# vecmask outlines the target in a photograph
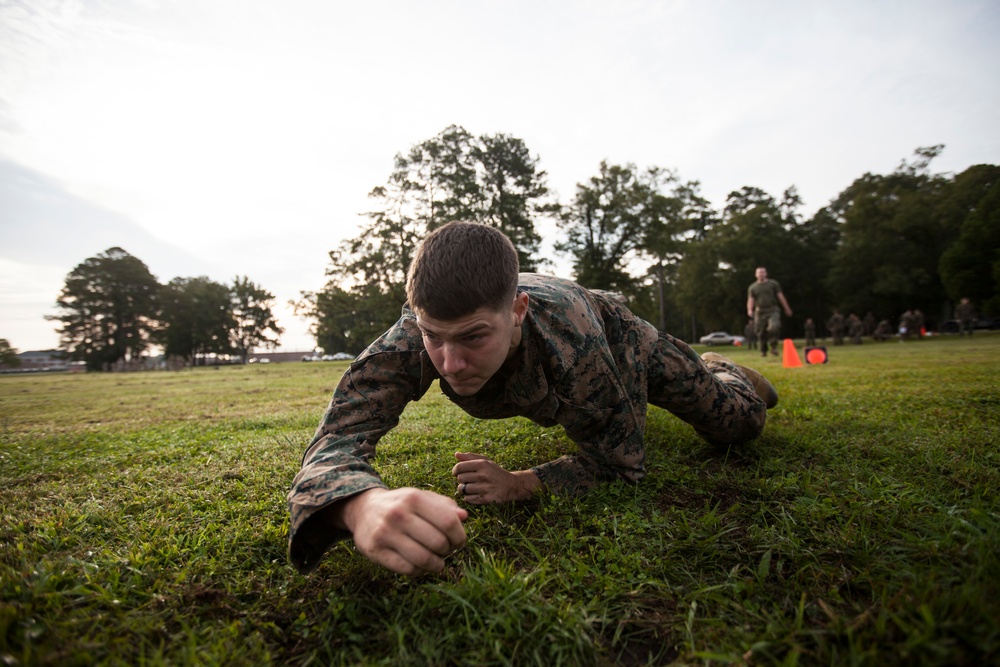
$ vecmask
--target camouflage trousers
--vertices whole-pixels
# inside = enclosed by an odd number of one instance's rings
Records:
[[[758,308],[754,316],[754,327],[756,335],[760,343],[762,353],[766,353],[768,346],[768,341],[770,340],[772,350],[777,350],[778,341],[781,336],[781,322],[780,311],[776,308],[764,310]]]
[[[706,364],[687,344],[661,332],[657,346],[650,356],[645,398],[649,404],[665,409],[692,426],[701,437],[714,444],[739,444],[756,438],[763,430],[766,419],[766,406],[738,365],[731,362],[714,361]]]

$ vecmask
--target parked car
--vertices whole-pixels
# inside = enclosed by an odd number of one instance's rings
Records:
[[[974,324],[974,329],[979,330],[995,330],[1000,328],[1000,318],[984,317],[976,320]],[[961,329],[961,324],[959,320],[948,320],[942,323],[939,328],[939,332],[945,334],[957,334]]]
[[[332,354],[332,359],[337,361],[350,360],[354,360],[355,357],[349,354],[343,352],[339,352],[333,355]]]
[[[701,337],[699,341],[701,344],[709,346],[722,345],[732,345],[741,346],[745,344],[746,340],[744,336],[735,335],[720,331],[721,332],[713,332]]]

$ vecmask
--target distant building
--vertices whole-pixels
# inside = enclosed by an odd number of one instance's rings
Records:
[[[20,363],[18,366],[10,366],[0,363],[0,373],[16,373],[50,371],[65,371],[69,368],[69,364],[63,352],[58,350],[37,350],[23,352],[16,355]]]
[[[69,365],[62,351],[56,350],[44,350],[40,351],[28,351],[20,353],[17,355],[21,362],[20,370],[26,371],[31,370],[67,370]]]
[[[311,351],[300,351],[298,352],[259,352],[250,355],[249,363],[258,363],[262,362],[269,363],[273,362],[275,363],[296,361],[300,361],[305,357],[311,357],[315,353]]]

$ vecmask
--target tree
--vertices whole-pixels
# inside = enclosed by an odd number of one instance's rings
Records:
[[[943,206],[943,215],[959,221],[955,241],[943,252],[939,262],[939,272],[951,303],[958,303],[962,297],[969,297],[984,315],[1000,314],[1000,167],[989,165],[975,165],[957,176]]]
[[[555,244],[556,251],[569,254],[573,257],[574,276],[577,282],[591,288],[629,292],[634,286],[634,279],[627,270],[630,260],[634,259],[647,239],[647,231],[652,215],[652,200],[664,175],[664,171],[654,168],[640,174],[634,165],[611,165],[602,160],[597,176],[592,177],[587,184],[578,184],[573,202],[564,209],[558,224],[566,235],[565,240]]]
[[[505,134],[482,136],[472,150],[472,157],[479,165],[478,176],[479,192],[483,207],[474,219],[498,228],[508,236],[518,251],[521,271],[534,273],[545,260],[538,258],[541,239],[534,226],[534,216],[543,213],[554,213],[559,208],[547,202],[549,191],[545,183],[546,172],[538,170],[538,159],[532,157],[522,140]]]
[[[827,282],[832,299],[843,310],[861,313],[870,311],[881,317],[894,317],[908,309],[920,309],[929,314],[941,312],[947,297],[937,270],[941,253],[954,239],[955,231],[939,211],[942,195],[947,192],[949,180],[928,172],[930,161],[942,150],[941,146],[917,149],[913,162],[904,162],[890,175],[867,174],[856,180],[827,207],[828,211],[842,226],[841,243],[835,252]]]
[[[460,220],[493,225],[506,232],[518,250],[523,270],[535,270],[540,239],[534,227],[533,215],[549,210],[544,174],[521,140],[505,134],[475,137],[459,126],[450,126],[437,136],[413,146],[407,154],[396,155],[393,170],[386,184],[373,189],[368,196],[378,205],[365,216],[369,219],[359,235],[347,240],[330,253],[327,284],[319,293],[303,293],[295,306],[296,313],[314,320],[318,344],[326,349],[346,349],[356,353],[373,338],[361,343],[363,337],[380,334],[397,319],[405,297],[405,276],[419,240],[444,223]]]
[[[211,354],[227,354],[231,352],[230,335],[234,325],[229,287],[202,276],[194,278],[175,278],[163,288],[161,296],[161,316],[163,327],[158,336],[167,356],[179,357],[196,364],[199,358]]]
[[[690,331],[685,326],[682,337],[690,341],[697,340],[699,333],[699,325],[710,331],[723,328],[722,322],[732,322],[732,319],[722,319],[714,301],[725,289],[721,288],[722,268],[718,247],[707,237],[690,245],[676,270],[676,280],[673,295],[673,300],[681,311],[688,314]]]
[[[534,227],[533,215],[551,210],[544,172],[539,170],[537,159],[532,158],[522,140],[503,134],[474,137],[461,127],[450,126],[437,136],[413,146],[406,156],[397,154],[393,171],[385,185],[374,188],[368,196],[380,205],[366,214],[370,221],[360,235],[345,242],[331,256],[333,266],[330,275],[371,283],[376,280],[385,291],[405,283],[405,275],[417,243],[429,232],[451,221],[479,222],[492,225],[505,232],[518,250],[523,270],[535,270],[540,237]]]
[[[257,347],[262,346],[273,349],[278,345],[283,329],[277,324],[272,311],[274,295],[254,283],[247,277],[236,276],[230,288],[230,310],[233,320],[230,335],[230,342],[245,364],[250,353]],[[269,337],[273,333],[275,338]]]
[[[716,216],[710,207],[709,202],[699,195],[699,182],[676,183],[670,195],[664,194],[657,188],[652,191],[649,207],[649,218],[640,250],[643,255],[653,261],[648,272],[654,281],[658,318],[658,328],[662,331],[668,331],[672,323],[675,330],[683,329],[683,321],[668,322],[668,288],[676,284],[678,267],[689,246],[702,238],[705,231],[714,224]],[[670,182],[677,180],[670,174]]]
[[[679,276],[680,292],[685,307],[693,313],[708,330],[719,329],[742,332],[746,321],[746,291],[758,266],[766,266],[770,274],[780,281],[790,300],[795,304],[794,287],[800,279],[797,258],[805,251],[797,233],[800,223],[797,212],[801,202],[794,187],[787,189],[779,201],[759,188],[747,186],[730,193],[720,221],[710,227],[698,245],[684,258]]]
[[[7,339],[0,339],[0,366],[11,368],[19,368],[21,365],[21,360],[18,354],[18,349],[12,348]]]
[[[835,253],[840,244],[841,226],[825,207],[819,209],[812,218],[799,224],[791,230],[796,242],[797,250],[785,266],[789,272],[787,282],[795,301],[792,305],[795,312],[794,322],[804,324],[804,319],[811,318],[821,326],[832,312],[831,299],[827,286],[826,278],[832,267]]]
[[[151,335],[155,328],[156,300],[159,284],[144,263],[119,247],[113,247],[103,253],[85,260],[69,273],[56,303],[61,313],[48,319],[59,321],[60,348],[68,352],[69,359],[85,361],[89,370],[106,370],[117,361],[138,358],[148,347]]]
[[[342,351],[357,355],[400,317],[403,300],[391,298],[373,288],[358,287],[351,291],[342,290],[330,281],[323,290],[315,293],[304,293],[301,300],[294,304],[296,314],[313,320],[311,330],[319,347],[327,351]]]

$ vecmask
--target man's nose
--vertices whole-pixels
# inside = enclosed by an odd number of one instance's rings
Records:
[[[452,343],[446,343],[443,347],[443,372],[446,374],[453,374],[459,372],[464,369],[467,365],[461,350],[458,346]]]

